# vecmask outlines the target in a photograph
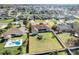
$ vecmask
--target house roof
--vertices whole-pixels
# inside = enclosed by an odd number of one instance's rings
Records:
[[[32,27],[32,30],[38,29],[37,30],[45,29],[49,29],[47,25],[45,24],[38,24],[30,26]]]
[[[57,26],[57,30],[67,30],[65,31],[69,30],[68,31],[72,30],[72,29],[70,25],[60,24],[58,25]]]
[[[4,36],[12,34],[24,34],[22,31],[17,28],[12,28],[10,29],[6,32],[2,34]]]
[[[66,16],[66,19],[69,20],[74,20],[76,18],[73,16]]]

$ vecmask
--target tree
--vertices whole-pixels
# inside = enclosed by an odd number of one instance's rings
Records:
[[[0,31],[0,35],[6,31],[5,29],[1,29]]]
[[[73,28],[75,32],[79,33],[79,20],[74,20],[76,21],[72,24],[73,26]]]
[[[27,20],[28,19],[24,20],[23,19],[23,23],[26,27],[28,22]]]
[[[16,50],[18,50],[22,51],[22,47],[21,46]]]
[[[10,55],[12,54],[8,51],[10,50],[4,50],[6,51],[2,54],[6,55]]]
[[[53,30],[56,30],[57,26],[55,25],[51,27]]]
[[[19,50],[19,53],[16,54],[22,54],[22,46],[21,46],[16,50]]]
[[[74,41],[74,46],[79,46],[79,39],[78,39]]]
[[[4,29],[8,29],[12,27],[12,24],[10,22],[7,27]]]
[[[42,40],[43,36],[42,35],[38,35],[37,38],[37,39]]]
[[[66,43],[67,46],[74,46],[74,44],[75,40],[72,38],[71,38],[67,40]]]

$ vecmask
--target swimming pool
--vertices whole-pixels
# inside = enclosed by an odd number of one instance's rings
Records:
[[[20,45],[20,41],[14,41],[16,42],[11,42],[10,45],[14,45],[15,44],[16,45]]]
[[[6,43],[4,47],[10,47],[21,46],[22,44],[22,40],[18,40],[14,41],[10,40],[7,42]]]

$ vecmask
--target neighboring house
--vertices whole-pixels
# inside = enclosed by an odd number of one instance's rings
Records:
[[[19,21],[19,17],[17,15],[15,19],[17,20],[15,21]]]
[[[20,23],[17,21],[11,23],[14,25],[18,25]]]
[[[57,24],[64,24],[65,20],[66,19],[61,19],[57,21]]]
[[[77,23],[73,23],[73,25],[72,23],[75,34],[74,35],[79,37],[79,24]]]
[[[66,20],[74,20],[76,18],[73,16],[66,16],[66,18],[65,16]]]
[[[70,23],[74,23],[74,20],[68,20],[65,22],[69,24]]]
[[[59,31],[63,31],[68,32],[72,31],[72,27],[70,25],[64,24],[58,24],[57,27],[58,32]]]
[[[65,16],[58,15],[58,16],[53,17],[57,20],[65,19]]]
[[[12,28],[10,29],[6,32],[1,35],[2,37],[7,39],[11,37],[13,36],[11,35],[16,36],[26,34],[24,32],[17,28]]]
[[[75,19],[75,17],[73,16],[66,16],[66,23],[74,23]]]
[[[4,15],[0,15],[0,20],[4,20],[12,18],[11,16]]]
[[[25,26],[22,26],[18,29],[21,31],[25,34],[26,34],[26,30]]]

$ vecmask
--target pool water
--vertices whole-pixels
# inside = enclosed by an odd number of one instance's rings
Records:
[[[10,44],[20,45],[20,42],[18,41],[14,42],[13,42]]]

